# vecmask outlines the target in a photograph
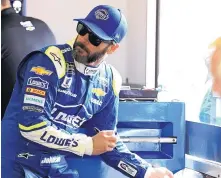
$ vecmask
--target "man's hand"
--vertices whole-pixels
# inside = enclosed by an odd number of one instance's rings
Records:
[[[163,167],[155,168],[151,168],[150,166],[147,171],[144,178],[174,178],[173,173],[167,169]]]
[[[94,136],[92,137],[93,143],[93,150],[92,155],[99,155],[105,152],[110,151],[111,151],[116,147],[116,143],[117,139],[115,135],[115,132],[113,130],[109,130],[107,131],[101,131]]]

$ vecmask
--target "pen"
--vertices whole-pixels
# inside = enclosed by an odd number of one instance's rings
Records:
[[[94,131],[97,133],[101,132],[100,131],[97,127],[94,127]]]

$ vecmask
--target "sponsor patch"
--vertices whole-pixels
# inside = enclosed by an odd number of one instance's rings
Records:
[[[77,97],[77,95],[72,93],[72,92],[68,90],[64,90],[58,89],[58,93],[59,92],[63,93],[72,97]]]
[[[71,48],[69,47],[61,50],[62,53],[67,53],[65,52],[71,51]]]
[[[66,65],[66,70],[67,74],[74,75],[75,73],[75,66],[73,62],[67,62]]]
[[[43,113],[43,109],[35,106],[24,106],[21,108],[25,111],[27,111],[36,112]]]
[[[39,138],[43,141],[47,143],[51,143],[59,146],[74,147],[78,147],[78,140],[72,139],[67,139],[58,137],[54,135],[52,135],[49,133],[47,132],[49,131],[45,131],[41,137]]]
[[[25,27],[27,31],[31,31],[35,30],[35,28],[31,22],[32,21],[27,21],[23,22],[21,21],[20,23],[22,27],[23,25],[24,29]]]
[[[122,161],[120,161],[118,165],[118,169],[119,168],[130,175],[134,177],[135,177],[136,173],[137,175],[137,170],[135,168],[128,164]]]
[[[45,54],[50,58],[54,65],[56,69],[56,74],[57,74],[59,79],[61,79],[65,74],[66,68],[66,64],[64,63],[66,63],[63,55],[61,51],[58,47],[54,46],[51,46],[46,49]]]
[[[54,61],[56,62],[62,67],[61,59],[54,53],[52,52],[50,52],[51,56],[52,56]]]
[[[29,153],[20,153],[20,155],[19,153],[17,157],[22,158],[28,159],[29,157],[36,156]]]
[[[44,107],[45,102],[45,98],[32,95],[25,94],[24,97],[24,103],[29,104],[37,105],[43,107]]]
[[[70,87],[72,83],[72,77],[69,77],[65,76],[64,80],[61,86],[64,88],[70,88]]]
[[[53,72],[49,70],[47,70],[43,67],[39,66],[35,67],[33,67],[31,68],[31,72],[34,72],[35,74],[43,76],[44,75],[50,76]]]
[[[40,162],[40,166],[50,166],[52,164],[60,163],[62,160],[62,156],[51,156],[43,155],[41,158]]]
[[[88,119],[92,118],[93,115],[88,112],[87,108],[83,104],[73,105],[65,105],[65,106],[58,103],[55,103],[54,107],[51,112],[51,115],[53,119],[53,122],[55,122],[59,124],[63,125],[72,129],[78,128]],[[72,114],[80,111],[82,113],[80,116]]]
[[[48,84],[48,82],[44,80],[39,77],[30,77],[28,80],[27,85],[31,86],[35,86],[43,89],[48,89],[49,82]]]
[[[86,67],[84,73],[86,75],[90,75],[88,76],[95,75],[98,71],[98,69],[96,68],[90,67]]]
[[[101,88],[93,88],[92,90],[92,94],[93,93],[98,96],[105,96],[106,95],[106,91],[105,93]]]
[[[26,92],[31,93],[33,93],[38,95],[45,96],[46,92],[45,91],[33,88],[27,87],[26,90]]]
[[[67,127],[67,125],[72,127],[73,128],[78,128],[84,123],[85,119],[78,116],[72,115],[70,115],[66,113],[60,111],[55,107],[54,109],[53,107],[51,114],[52,114],[54,118],[53,121],[56,122],[63,124],[64,123]]]
[[[91,102],[97,105],[101,106],[102,105],[102,101],[92,98],[91,97]]]

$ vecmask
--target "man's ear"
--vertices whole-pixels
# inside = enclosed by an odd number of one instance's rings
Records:
[[[115,49],[116,51],[119,47],[119,43],[118,45],[117,43],[112,45],[108,48],[107,54],[113,54],[111,53],[115,52]]]

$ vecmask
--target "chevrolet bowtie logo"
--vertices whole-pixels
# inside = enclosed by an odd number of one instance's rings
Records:
[[[29,157],[36,156],[29,153],[21,153],[17,156],[20,158],[23,158],[28,159]]]
[[[50,52],[51,56],[52,55],[54,59],[54,61],[58,62],[60,66],[62,66],[61,61],[61,59],[54,53]]]
[[[50,76],[53,72],[49,70],[47,70],[43,67],[39,66],[35,67],[33,67],[31,68],[31,72],[33,72],[38,75],[43,75],[41,76],[45,75]]]
[[[96,94],[98,96],[105,96],[106,95],[106,91],[105,93],[101,88],[93,88],[92,91],[92,93]]]

